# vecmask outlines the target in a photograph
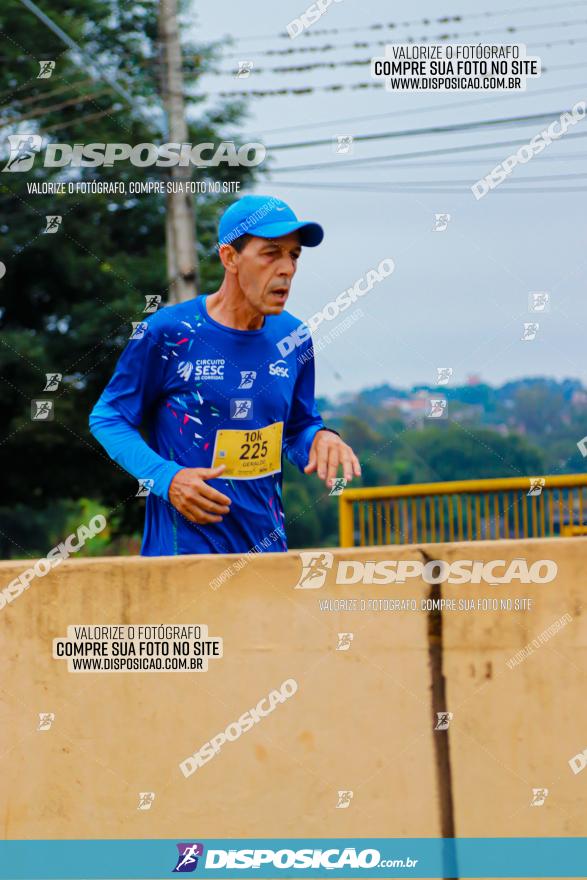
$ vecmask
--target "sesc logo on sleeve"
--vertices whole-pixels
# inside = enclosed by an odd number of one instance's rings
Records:
[[[281,461],[283,422],[279,422],[254,430],[219,429],[216,434],[212,467],[225,465],[226,469],[221,477],[232,479],[255,479],[273,474],[281,471]]]

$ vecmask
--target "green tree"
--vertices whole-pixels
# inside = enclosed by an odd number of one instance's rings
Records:
[[[492,430],[481,428],[463,428],[457,425],[448,425],[444,428],[429,427],[419,431],[410,431],[403,435],[403,445],[405,454],[412,463],[413,482],[447,481],[461,479],[491,478],[535,475],[543,472],[543,460],[540,450],[522,438],[516,435],[505,436]]]
[[[538,437],[543,437],[553,432],[560,423],[565,403],[562,392],[557,389],[550,388],[542,384],[536,384],[531,386],[519,388],[514,397],[516,421],[529,433]]]
[[[19,555],[49,543],[50,510],[57,511],[60,501],[95,498],[112,510],[113,533],[135,533],[140,527],[143,503],[134,500],[136,482],[114,465],[89,434],[87,417],[129,336],[132,321],[144,320],[145,295],[167,296],[163,196],[91,195],[30,195],[27,184],[74,180],[144,180],[154,172],[129,165],[111,168],[47,169],[37,161],[30,171],[3,175],[0,217],[6,273],[0,284],[2,292],[0,362],[0,416],[3,429],[0,463],[4,478],[0,517],[4,555]],[[0,114],[5,133],[39,133],[48,141],[67,143],[158,143],[166,140],[159,126],[161,102],[158,91],[157,1],[128,4],[114,0],[79,0],[74,7],[62,0],[39,0],[39,6],[84,49],[88,70],[79,69],[72,52],[18,0],[7,0],[0,11],[0,29],[12,37],[3,42],[3,63],[0,69],[0,91],[9,105]],[[217,47],[186,43],[186,91],[189,95],[189,131],[191,142],[238,140],[233,134],[245,110],[241,103],[224,103],[204,113],[199,112],[198,81],[201,74],[214,65]],[[234,196],[207,195],[197,198],[198,244],[204,289],[214,288],[222,274],[214,249],[217,216]],[[49,397],[44,390],[46,373],[62,373],[63,380],[52,396],[55,416],[52,421],[31,421],[31,399]],[[222,166],[197,170],[197,179],[232,180],[244,185],[253,179],[252,168]],[[105,82],[103,71],[113,74],[133,98],[130,107]],[[43,234],[46,215],[62,215],[61,229],[55,234]],[[57,61],[50,79],[37,79],[40,59]],[[34,539],[26,522],[34,520],[37,526]],[[96,82],[88,73],[99,63]],[[194,25],[192,15],[183,24]]]

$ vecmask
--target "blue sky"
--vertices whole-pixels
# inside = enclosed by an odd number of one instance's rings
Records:
[[[587,37],[587,3],[559,4],[506,0],[487,16],[488,0],[383,3],[379,0],[343,0],[330,6],[322,19],[294,40],[277,36],[309,6],[302,0],[257,0],[248,4],[194,3],[198,18],[194,35],[206,41],[230,35],[236,40],[224,59],[225,76],[207,76],[202,83],[212,102],[217,91],[312,86],[370,81],[369,66],[348,66],[287,74],[266,72],[243,79],[234,78],[238,60],[254,62],[256,68],[364,58],[383,54],[383,47],[353,48],[354,41],[432,37],[448,32],[462,34],[450,42],[525,42],[531,55],[539,55],[548,69],[521,93],[437,92],[389,93],[383,88],[252,99],[244,133],[274,146],[327,138],[328,144],[271,151],[273,172],[257,189],[287,200],[300,217],[320,221],[327,232],[322,246],[304,251],[288,308],[303,319],[314,313],[384,259],[393,258],[396,272],[359,301],[364,316],[317,355],[317,392],[333,394],[387,382],[401,386],[434,381],[437,366],[453,366],[456,384],[473,373],[494,384],[525,376],[575,377],[587,382],[584,354],[587,320],[585,281],[587,227],[581,178],[523,183],[525,178],[584,173],[587,139],[565,136],[511,174],[510,179],[478,202],[467,188],[518,148],[490,144],[512,140],[528,141],[550,121],[449,134],[429,133],[355,143],[351,157],[337,156],[332,143],[337,136],[394,132],[549,112],[553,119],[580,100],[587,99],[585,49]],[[485,149],[393,162],[374,168],[346,165],[346,160],[459,147],[485,144]],[[389,191],[389,182],[459,183],[464,192],[439,192],[426,183],[413,192]],[[537,316],[528,311],[529,292],[550,292],[550,311]],[[258,52],[334,44],[337,50],[266,56]],[[535,341],[521,341],[525,321],[540,323]],[[432,232],[435,213],[451,214],[446,232]],[[280,169],[332,161],[332,167],[300,172]],[[508,188],[557,188],[559,192],[507,192]],[[393,30],[370,31],[369,24],[398,22]],[[462,22],[439,23],[435,18],[462,13]],[[572,128],[572,134],[587,134],[587,118]],[[337,28],[338,33],[316,34],[322,28]]]

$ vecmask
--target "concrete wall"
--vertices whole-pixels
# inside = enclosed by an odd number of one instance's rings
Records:
[[[587,774],[573,774],[567,761],[587,746],[586,660],[587,636],[583,596],[587,541],[570,539],[335,550],[321,589],[294,589],[302,569],[300,553],[268,554],[253,559],[215,590],[209,584],[239,557],[113,558],[71,560],[60,565],[0,610],[0,639],[3,662],[0,695],[0,821],[6,838],[152,838],[229,837],[436,837],[453,829],[458,836],[583,835],[587,804]],[[52,639],[65,635],[67,625],[170,624],[207,624],[210,635],[224,638],[224,657],[210,661],[208,672],[70,673],[64,660],[52,659]],[[416,578],[403,585],[336,585],[335,573],[338,560],[515,559],[555,559],[559,575],[549,584],[434,586]],[[446,598],[534,598],[533,611],[445,611],[442,616],[424,611],[320,611],[319,602],[328,599],[416,598],[417,603],[434,593]],[[297,693],[187,779],[177,765],[289,677],[298,682]],[[567,612],[573,620],[513,670],[505,662]],[[0,588],[22,573],[28,562],[0,562]],[[433,730],[439,707],[454,714],[447,732]],[[532,788],[550,789],[543,807],[531,807]],[[336,809],[339,789],[355,792],[349,809]],[[139,792],[156,792],[150,810],[137,810]],[[37,731],[40,712],[56,714],[50,731]],[[336,650],[340,631],[354,633],[349,651]]]

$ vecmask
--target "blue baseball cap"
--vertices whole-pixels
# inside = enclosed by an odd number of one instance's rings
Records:
[[[284,202],[272,196],[254,195],[246,195],[231,205],[224,213],[220,219],[218,233],[220,245],[228,244],[245,234],[268,239],[281,237],[295,231],[300,232],[300,241],[303,246],[313,247],[320,244],[324,236],[323,228],[317,222],[299,221],[292,209]]]

